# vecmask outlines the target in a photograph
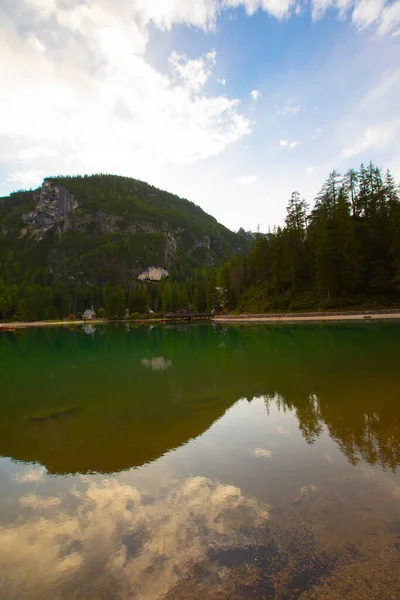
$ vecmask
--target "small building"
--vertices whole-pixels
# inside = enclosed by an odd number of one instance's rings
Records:
[[[82,320],[92,320],[96,318],[96,314],[92,305],[91,309],[87,309],[83,314],[82,318],[84,319]]]

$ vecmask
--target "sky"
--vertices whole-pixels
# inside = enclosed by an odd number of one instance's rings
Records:
[[[295,189],[311,204],[326,177],[334,168],[342,172],[371,160],[400,179],[400,0],[0,0],[0,196],[18,189],[37,188],[46,176],[103,172],[133,177],[192,200],[230,229],[265,230],[284,221],[288,199]]]

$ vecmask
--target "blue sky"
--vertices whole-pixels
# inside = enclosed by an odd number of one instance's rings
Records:
[[[294,189],[298,190],[310,203],[332,168],[342,171],[370,160],[400,176],[400,1],[375,0],[109,0],[0,0],[0,193],[38,186],[47,175],[107,172],[135,177],[193,200],[231,229],[263,229],[283,222],[287,200]]]

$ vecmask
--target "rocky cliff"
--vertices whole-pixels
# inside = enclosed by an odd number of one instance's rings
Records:
[[[68,230],[71,226],[70,214],[79,207],[79,203],[69,191],[61,185],[52,183],[51,181],[45,181],[42,187],[33,195],[36,202],[35,210],[22,214],[21,219],[25,225],[20,232],[21,236],[30,235],[36,237],[36,241],[41,240],[46,232],[52,228],[59,227],[59,233]]]

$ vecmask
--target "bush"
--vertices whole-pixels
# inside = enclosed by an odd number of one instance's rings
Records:
[[[76,319],[75,315],[74,314],[70,314],[69,316],[68,314],[68,321],[75,321]]]
[[[99,308],[97,314],[100,319],[105,319],[106,315],[106,312],[104,308]]]
[[[76,316],[77,321],[78,320],[82,320],[83,316],[82,312],[78,312]]]

